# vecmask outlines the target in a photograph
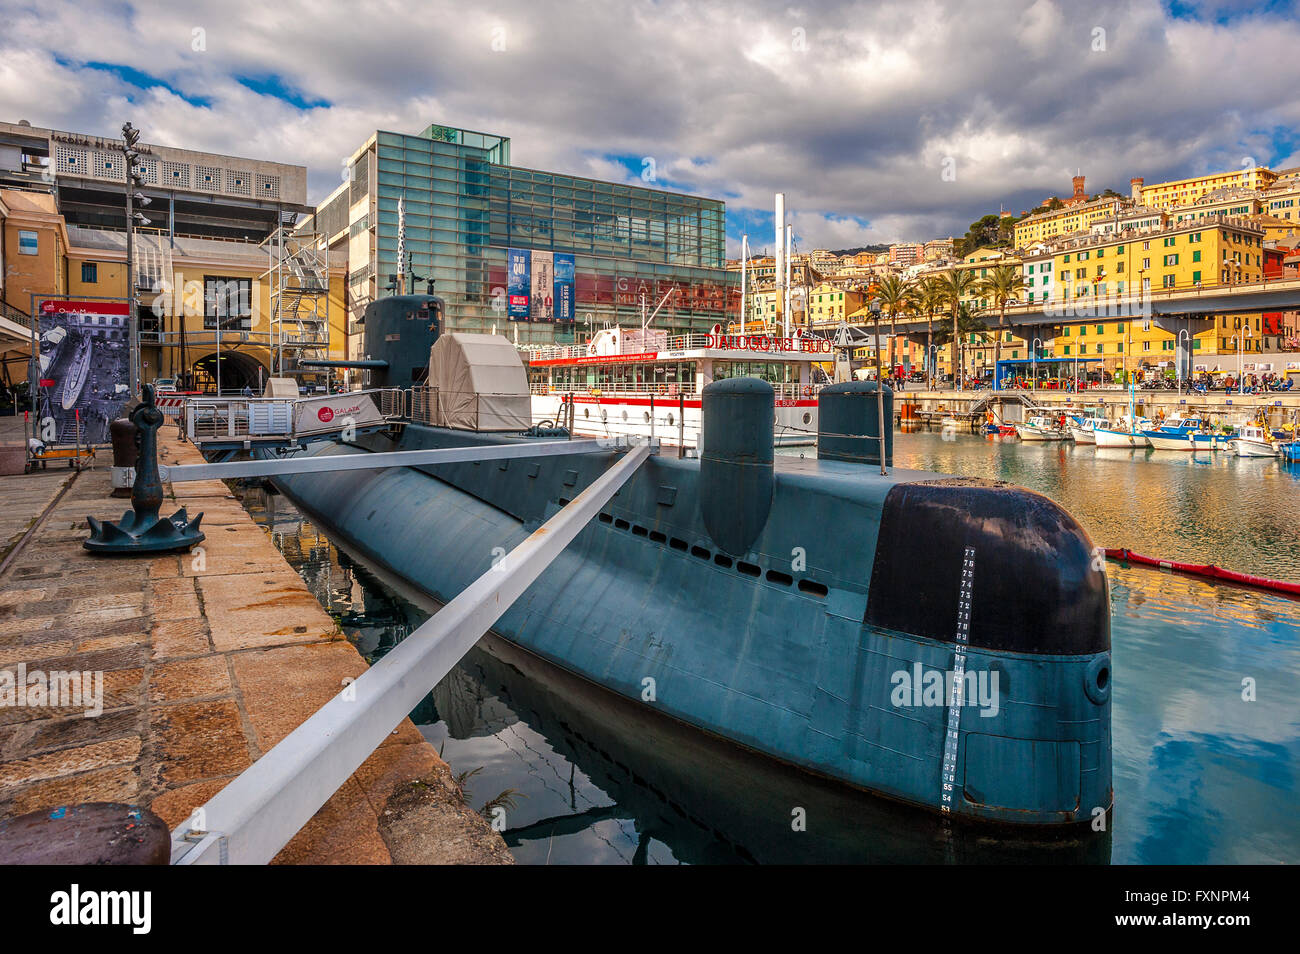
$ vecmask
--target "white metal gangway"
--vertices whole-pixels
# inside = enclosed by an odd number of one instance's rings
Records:
[[[382,425],[405,418],[408,392],[396,387],[334,394],[297,397],[256,397],[248,396],[192,397],[185,401],[182,424],[187,439],[196,446],[213,445],[241,445],[248,449],[255,445],[295,443],[300,438],[315,439]]]
[[[650,443],[598,441],[549,441],[481,447],[353,455],[172,467],[164,480],[198,480],[219,476],[304,472],[311,468],[339,470],[349,466],[374,467],[621,449],[623,456],[600,477],[398,645],[172,831],[172,864],[261,864],[270,862],[422,699],[539,576],[638,469],[656,447]],[[251,466],[261,468],[250,472],[233,470]]]

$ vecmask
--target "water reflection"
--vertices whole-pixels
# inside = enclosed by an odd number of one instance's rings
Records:
[[[896,862],[1012,862],[1222,863],[1300,860],[1300,830],[1293,822],[1300,721],[1295,700],[1300,698],[1300,601],[1111,563],[1114,663],[1114,775],[1116,807],[1112,834],[1078,841],[1035,843],[998,831],[942,828],[934,816],[808,776],[671,722],[573,677],[498,639],[487,637],[417,708],[412,717],[457,772],[481,769],[467,781],[473,807],[511,788],[519,794],[508,814],[507,841],[521,863]],[[378,659],[424,619],[427,611],[397,596],[395,581],[379,579],[338,551],[283,498],[252,492],[244,502],[363,653]],[[1045,486],[1055,466],[1056,495],[1091,496],[1079,471],[1112,463],[1074,460],[1076,450],[1060,446],[1002,460],[977,438],[943,442],[938,435],[911,435],[934,439],[896,448],[900,466],[928,466]],[[1089,529],[1099,543],[1123,535],[1131,502],[1120,492],[1107,490]],[[1146,546],[1177,540],[1181,522],[1167,518]],[[1191,507],[1185,485],[1169,492],[1171,507]],[[1181,460],[1153,471],[1191,471],[1200,465]],[[795,808],[806,813],[807,831],[790,827]],[[1243,680],[1254,680],[1254,702],[1243,699]],[[1154,479],[1139,473],[1125,478],[1141,486]],[[1133,469],[1132,451],[1116,467]],[[1216,460],[1211,466],[1229,474],[1234,469]],[[1143,512],[1159,514],[1154,501]]]

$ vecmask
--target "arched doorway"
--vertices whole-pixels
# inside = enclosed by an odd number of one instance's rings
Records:
[[[246,386],[256,395],[260,395],[269,373],[266,367],[246,353],[234,351],[223,351],[220,355],[220,394],[240,394]],[[196,389],[209,393],[218,393],[218,365],[217,354],[213,352],[196,360],[193,365],[193,371]]]

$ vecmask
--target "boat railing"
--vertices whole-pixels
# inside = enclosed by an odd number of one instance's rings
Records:
[[[533,382],[530,386],[531,393],[535,395],[568,394],[613,396],[622,394],[639,396],[652,395],[676,398],[680,395],[691,396],[696,394],[695,382],[673,384],[646,382],[599,384],[550,384]]]
[[[413,422],[423,424],[434,425],[437,420],[437,410],[438,388],[423,386],[410,389],[407,410],[407,417]]]
[[[585,358],[616,357],[651,352],[701,350],[720,346],[719,338],[732,341],[754,339],[765,340],[772,346],[782,340],[779,335],[760,334],[716,336],[704,333],[690,333],[646,340],[636,337],[620,340],[616,348],[611,349],[608,344],[603,344],[599,354],[592,352],[587,344],[569,345],[521,345],[518,349],[530,359],[540,361]],[[807,354],[797,343],[793,350],[786,352],[771,348],[755,348],[751,350],[767,354]]]
[[[540,396],[573,394],[587,396],[617,398],[618,396],[641,397],[650,395],[672,399],[680,397],[694,398],[699,395],[695,383],[673,384],[644,382],[601,384],[549,384],[542,382],[532,382],[530,386],[530,393]],[[818,384],[801,384],[797,382],[781,382],[772,384],[776,400],[784,401],[815,398],[824,385]]]

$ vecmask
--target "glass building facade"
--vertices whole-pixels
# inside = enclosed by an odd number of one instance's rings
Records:
[[[671,331],[706,330],[735,310],[739,292],[736,275],[725,270],[725,204],[716,200],[511,166],[508,138],[434,125],[416,136],[379,130],[349,163],[348,185],[337,192],[317,213],[328,235],[346,221],[351,310],[391,292],[391,276],[398,274],[399,200],[404,208],[402,238],[411,276],[436,280],[436,292],[446,300],[449,330],[517,334],[521,343],[570,342],[609,324],[635,325],[641,322],[643,298],[648,315],[671,288],[675,290],[654,320],[654,328]],[[506,257],[509,248],[575,255],[575,320],[568,322],[509,321],[506,306]],[[424,285],[406,278],[407,291],[424,291]]]

